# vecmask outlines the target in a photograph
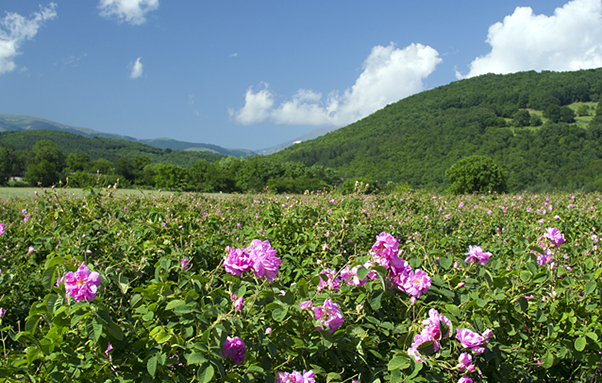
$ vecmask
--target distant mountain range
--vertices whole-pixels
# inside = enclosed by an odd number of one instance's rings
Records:
[[[109,133],[105,133],[86,128],[74,127],[41,118],[17,115],[0,114],[0,132],[9,131],[15,131],[38,130],[42,129],[49,130],[55,130],[72,133],[91,138],[94,137],[99,137],[119,139],[141,143],[162,149],[197,151],[240,157],[255,154],[268,155],[286,148],[296,143],[313,139],[337,128],[332,127],[316,129],[297,138],[269,148],[256,151],[245,149],[229,149],[210,144],[180,141],[168,138],[144,139],[139,139],[129,136]]]

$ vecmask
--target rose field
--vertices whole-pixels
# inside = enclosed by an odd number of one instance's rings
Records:
[[[402,382],[602,382],[602,266],[598,244],[602,209],[601,194],[434,195],[416,191],[388,195],[334,194],[278,195],[268,194],[211,196],[193,193],[151,196],[116,196],[105,190],[92,189],[77,197],[51,189],[26,199],[0,201],[0,381],[61,382]]]

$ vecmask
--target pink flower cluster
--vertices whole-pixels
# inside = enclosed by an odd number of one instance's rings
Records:
[[[371,263],[384,267],[389,271],[389,278],[391,283],[396,287],[412,296],[413,299],[419,298],[423,294],[427,292],[431,285],[431,279],[426,272],[419,269],[414,271],[410,265],[397,254],[399,253],[397,240],[388,233],[384,232],[377,236],[376,243],[372,246],[371,255]]]
[[[315,330],[322,330],[326,329],[328,332],[332,333],[338,329],[343,323],[344,319],[336,303],[329,299],[326,299],[323,305],[314,307],[311,301],[305,301],[300,303],[300,308],[308,311],[312,310],[316,320],[320,321],[325,327],[318,326]]]
[[[262,241],[254,239],[246,249],[235,249],[225,248],[229,253],[224,259],[224,266],[226,271],[236,276],[241,276],[244,271],[252,270],[257,278],[265,277],[270,283],[276,278],[281,262],[280,258],[275,256],[276,252],[272,248],[268,240]]]
[[[452,324],[450,320],[441,314],[436,309],[432,308],[429,311],[429,318],[422,322],[426,327],[422,330],[420,334],[415,335],[414,340],[411,346],[407,351],[409,355],[413,356],[416,362],[421,362],[427,359],[426,355],[421,355],[418,348],[424,343],[430,341],[434,341],[434,350],[436,353],[439,349],[439,341],[450,336],[452,329]],[[443,335],[440,325],[442,321],[447,327],[447,331]]]
[[[555,228],[548,227],[547,229],[546,227],[546,232],[542,237],[542,238],[546,238],[550,240],[550,241],[555,247],[559,247],[561,244],[565,242],[564,235],[559,231]]]
[[[232,301],[234,302],[234,306],[235,310],[239,311],[243,310],[244,306],[244,297],[242,296],[238,298],[237,298],[236,294],[233,294],[231,297]]]
[[[220,355],[225,359],[231,359],[235,365],[242,363],[245,357],[246,347],[243,341],[240,337],[232,337],[234,338],[228,336],[226,341],[223,346],[223,354],[220,350]]]
[[[468,329],[458,329],[456,334],[456,338],[460,341],[463,347],[469,349],[476,355],[480,355],[484,352],[485,348],[484,348],[488,343],[487,339],[492,335],[492,331],[488,329],[480,335]]]
[[[465,259],[465,263],[473,262],[475,263],[479,262],[482,266],[490,262],[490,258],[492,254],[489,252],[483,252],[482,248],[478,246],[469,246],[469,251],[465,255],[469,256]]]
[[[542,254],[536,251],[532,250],[531,249],[531,253],[533,253],[537,255],[537,263],[541,266],[546,265],[546,263],[552,263],[553,259],[553,251],[548,248],[541,242],[537,244],[544,250],[544,254]]]
[[[98,272],[90,272],[87,266],[82,261],[82,263],[76,272],[70,272],[66,273],[63,279],[65,285],[65,289],[69,296],[76,300],[77,302],[84,300],[88,301],[95,298],[98,288],[101,284]],[[57,283],[62,282],[59,279]]]
[[[323,289],[327,289],[336,292],[340,291],[340,279],[335,270],[329,269],[331,268],[326,268],[320,272],[320,275],[326,274],[328,279],[324,280],[321,276],[317,290],[320,291]]]
[[[474,372],[475,368],[476,368],[474,364],[472,364],[473,359],[471,355],[467,353],[462,353],[459,357],[459,362],[457,366],[460,371],[462,371],[466,370],[469,372]]]
[[[275,383],[316,383],[314,378],[315,374],[312,370],[309,371],[303,370],[303,374],[294,370],[289,373],[279,373]]]

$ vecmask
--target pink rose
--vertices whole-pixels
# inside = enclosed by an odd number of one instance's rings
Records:
[[[555,228],[548,227],[547,229],[546,227],[546,232],[547,233],[542,236],[543,238],[547,238],[551,241],[554,246],[558,247],[563,243],[565,242],[564,235],[559,231]]]
[[[70,272],[66,273],[63,279],[67,293],[78,302],[82,300],[88,301],[94,299],[96,295],[98,287],[101,283],[98,272],[90,272],[83,262],[82,263],[76,272]]]
[[[480,355],[485,351],[484,346],[488,343],[486,339],[482,336],[470,330],[466,329],[458,329],[457,332],[456,337],[461,343],[463,347],[471,350],[476,355]],[[488,330],[483,334],[489,335],[491,334]]]
[[[261,240],[254,239],[246,250],[250,257],[253,261],[252,268],[257,278],[265,277],[269,282],[273,281],[278,273],[281,262],[280,258],[274,256],[277,252],[273,250],[268,240],[262,242]]]
[[[248,253],[246,253],[244,249],[232,249],[226,248],[229,250],[229,254],[225,257],[224,262],[224,266],[227,272],[233,275],[237,276],[241,276],[243,272],[244,272],[251,268],[253,260]]]
[[[478,262],[482,265],[484,265],[491,261],[489,259],[492,254],[488,252],[486,253],[478,246],[469,246],[469,251],[465,254],[469,256],[465,259],[465,263],[474,262],[474,263]]]
[[[226,341],[223,346],[223,354],[220,350],[220,355],[225,359],[232,359],[234,364],[238,365],[243,361],[245,357],[246,347],[244,343],[240,337],[235,337],[233,338],[228,336]]]
[[[289,373],[279,373],[275,383],[315,383],[315,377],[314,379],[315,374],[312,370],[309,371],[303,370],[303,374],[294,370]]]
[[[327,289],[336,292],[340,291],[340,279],[335,270],[331,270],[330,268],[326,268],[320,272],[320,275],[325,274],[327,275],[327,279],[325,281],[321,276],[317,290],[320,291],[326,288]]]
[[[419,298],[423,294],[427,292],[431,285],[431,279],[426,272],[419,269],[414,272],[411,272],[402,287],[404,291],[411,295],[415,298]]]
[[[326,326],[328,332],[332,333],[340,327],[344,320],[342,314],[339,310],[338,305],[329,299],[325,299],[323,306],[315,307],[312,308],[316,319]],[[319,327],[315,329],[324,329]]]

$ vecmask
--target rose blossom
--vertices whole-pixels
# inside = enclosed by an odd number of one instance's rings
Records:
[[[294,370],[289,373],[279,373],[275,383],[316,383],[314,378],[315,374],[312,370],[309,371],[303,370],[303,374]]]
[[[241,297],[237,299],[236,295],[234,293],[231,297],[231,298],[234,302],[234,308],[239,311],[241,311],[244,307],[244,297],[241,296]]]
[[[328,332],[332,333],[340,327],[344,320],[342,315],[339,309],[337,304],[333,302],[329,299],[325,299],[323,306],[315,307],[312,308],[316,319],[326,326]],[[322,330],[322,327],[315,328]]]
[[[326,281],[320,276],[319,284],[316,290],[320,291],[325,288],[332,291],[337,292],[340,290],[340,279],[336,272],[336,271],[329,269],[331,268],[326,268],[319,273],[328,275]]]
[[[244,343],[240,337],[235,337],[233,338],[228,336],[226,341],[223,346],[223,354],[220,350],[220,355],[225,359],[232,359],[234,364],[238,365],[243,361],[245,357],[246,347]]]
[[[254,239],[246,250],[253,261],[252,268],[254,273],[257,278],[265,277],[270,283],[274,280],[281,263],[281,259],[275,256],[277,252],[273,250],[268,240],[262,242],[261,240]]]
[[[448,318],[441,314],[435,309],[431,308],[429,311],[429,318],[423,321],[422,323],[429,326],[425,329],[428,333],[434,340],[439,340],[449,336],[452,330],[452,323]],[[441,334],[440,321],[446,324],[448,328],[447,334]]]
[[[551,241],[554,246],[558,247],[563,243],[565,242],[564,235],[559,231],[555,228],[548,227],[547,229],[546,227],[546,232],[547,233],[542,236],[543,238],[547,238]]]
[[[462,353],[459,357],[458,369],[462,371],[467,368],[472,364],[472,357],[470,354],[466,353]]]
[[[392,260],[397,257],[398,251],[398,243],[396,239],[389,234],[384,232],[377,236],[376,241],[371,250],[372,257],[372,261],[378,265],[382,266],[388,269]]]
[[[415,298],[419,298],[423,294],[427,292],[431,285],[431,279],[426,272],[419,269],[414,272],[410,273],[406,281],[403,285],[403,290]]]
[[[469,256],[465,259],[465,263],[474,262],[474,263],[478,262],[482,265],[484,265],[491,261],[489,259],[492,254],[489,252],[485,253],[479,246],[469,246],[469,251],[465,254]]]
[[[94,299],[96,295],[98,287],[101,283],[98,272],[90,272],[83,262],[82,263],[76,272],[70,272],[66,273],[63,279],[67,293],[78,302],[82,300],[88,301]]]
[[[181,263],[182,270],[183,269],[187,269],[190,261],[189,260],[188,258],[184,258]]]
[[[488,343],[486,338],[468,329],[458,329],[457,332],[456,337],[461,343],[463,347],[471,350],[476,355],[481,355],[484,351],[484,346]],[[482,334],[488,338],[491,334],[491,330],[487,330]]]
[[[461,377],[458,381],[458,383],[473,383],[473,381],[470,377],[466,376]]]
[[[245,252],[245,249],[232,249],[228,248],[226,249],[230,253],[225,257],[224,262],[224,266],[227,272],[231,274],[236,276],[240,276],[252,266],[253,262],[249,254]]]

